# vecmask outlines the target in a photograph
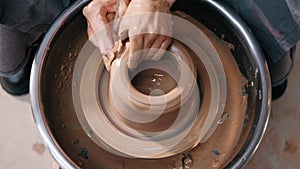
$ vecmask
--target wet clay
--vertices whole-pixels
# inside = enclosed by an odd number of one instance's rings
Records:
[[[225,71],[227,83],[227,91],[226,104],[223,116],[220,122],[219,126],[209,140],[199,145],[187,153],[191,156],[194,162],[192,168],[220,168],[227,165],[228,159],[232,158],[238,152],[233,152],[239,141],[242,132],[244,121],[244,116],[247,105],[247,95],[243,95],[243,87],[247,82],[244,77],[240,72],[238,67],[230,51],[232,49],[232,45],[225,43],[200,24],[195,20],[181,13],[180,16],[186,17],[186,19],[192,22],[200,28],[208,37],[218,52]],[[182,157],[178,156],[167,158],[163,160],[156,161],[158,164],[157,168],[169,168],[168,165],[172,165],[172,163],[176,163],[177,160],[181,161]],[[198,72],[201,76],[202,83],[206,86],[205,83],[209,81],[208,76],[204,73],[205,71],[202,64],[197,58],[193,58],[193,59],[197,66]],[[141,160],[139,165],[136,163],[124,162],[128,168],[155,168],[154,165],[149,166]],[[208,103],[203,103],[204,110]],[[204,89],[206,92],[208,89]],[[211,100],[209,99],[204,99],[205,100]]]
[[[176,87],[177,83],[176,82],[172,76],[166,72],[158,69],[150,68],[151,69],[146,69],[140,72],[133,78],[131,82],[134,87],[139,91],[147,95],[149,95],[156,96],[161,95],[167,93]]]
[[[109,73],[105,70],[94,76],[100,76],[99,83],[99,97],[91,100],[99,100],[101,109],[97,113],[98,118],[89,115],[88,110],[85,116],[88,122],[95,134],[99,146],[105,148],[102,142],[106,139],[120,137],[116,139],[130,144],[127,148],[114,140],[106,141],[106,144],[112,147],[109,151],[112,149],[121,151],[127,155],[143,158],[160,158],[173,155],[192,148],[195,145],[199,143],[200,137],[194,136],[198,133],[199,129],[194,128],[192,123],[199,112],[198,106],[199,100],[194,101],[197,97],[195,75],[196,74],[194,65],[187,51],[179,42],[174,41],[169,50],[159,62],[149,61],[144,62],[137,67],[137,70],[129,71],[122,59],[127,57],[126,52],[112,63],[112,68]],[[145,86],[153,86],[152,82],[148,83],[147,80],[160,80],[154,85],[164,87],[171,91],[162,88],[161,92],[166,94],[163,96],[148,96],[133,88],[127,74],[133,77],[133,82],[136,81],[135,76],[147,75],[140,78],[140,82]],[[194,135],[189,136],[182,134],[175,134],[173,133],[187,130],[191,127],[193,127]],[[145,153],[145,149],[152,149],[153,145],[145,140],[154,136],[156,137],[155,146],[158,147]],[[84,110],[86,110],[97,103],[87,102],[83,104]],[[176,146],[179,140],[184,140],[191,144],[186,143],[182,146]],[[180,116],[180,120],[176,120],[178,117],[179,107],[183,110]],[[90,91],[85,91],[81,96],[94,91],[93,89]],[[88,88],[89,84],[82,86],[82,90]],[[171,74],[177,80],[178,88],[175,81],[172,77],[171,79]],[[87,67],[94,67],[88,63]],[[88,75],[91,70],[86,70]],[[97,63],[94,60],[89,63]],[[112,131],[116,127],[118,131]],[[142,145],[137,148],[138,143]],[[103,89],[108,89],[105,93]],[[166,72],[171,73],[167,76]],[[155,70],[151,67],[157,67]],[[148,77],[147,73],[152,75]],[[104,126],[101,124],[109,124]],[[92,58],[99,58],[97,56]]]
[[[167,169],[182,168],[186,166],[185,168],[224,168],[236,155],[241,150],[236,148],[240,141],[240,137],[242,133],[247,105],[247,95],[243,92],[243,88],[247,82],[241,73],[230,51],[233,47],[225,43],[204,26],[192,18],[181,13],[180,16],[188,20],[198,26],[204,32],[218,52],[225,71],[227,83],[227,92],[226,103],[224,113],[218,127],[210,138],[205,142],[198,145],[193,149],[171,157],[156,160],[142,159],[136,159],[121,157],[108,152],[102,149],[90,139],[82,129],[75,114],[71,105],[66,106],[53,107],[48,111],[61,113],[51,118],[55,120],[50,123],[51,130],[56,131],[55,136],[59,144],[69,157],[81,168],[92,168],[125,169],[154,169],[152,168]],[[197,58],[193,58],[196,65],[198,74],[201,74],[201,82],[206,83],[208,76],[207,76],[202,64]],[[51,97],[56,102],[56,94]],[[66,97],[64,101],[68,101],[68,97]],[[62,122],[67,125],[62,126]]]
[[[118,29],[113,32],[114,36],[118,37],[117,39],[123,40],[128,37],[132,41],[126,45],[130,46],[128,63],[128,67],[132,69],[136,67],[142,60],[159,60],[163,55],[159,53],[154,54],[149,57],[142,54],[137,57],[140,59],[136,59],[131,55],[136,52],[143,49],[143,45],[148,48],[152,47],[155,48],[160,48],[164,50],[167,48],[170,43],[171,39],[172,31],[172,20],[169,16],[170,8],[174,2],[173,0],[143,0],[145,1],[137,0],[132,0],[124,12],[120,13],[122,15],[122,19],[118,20],[118,14],[116,15],[116,19],[112,24],[114,28],[117,24]],[[107,70],[110,70],[111,64],[116,56],[115,52],[118,47],[118,42],[115,42],[114,46],[109,50],[104,50],[108,52],[103,52],[102,46],[108,46],[107,43],[114,40],[108,36],[103,37],[99,36],[98,39],[101,39],[98,46],[100,50],[104,56],[104,62],[106,66]],[[145,35],[150,33],[158,35],[151,39]],[[96,20],[92,19],[88,22],[93,23],[98,23],[98,17]],[[113,14],[109,14],[109,22],[113,18]],[[106,35],[109,33],[100,33],[95,34]],[[142,42],[142,46],[139,46],[140,42]],[[94,39],[91,35],[90,39]],[[163,24],[156,24],[158,23],[165,23]],[[157,43],[153,43],[154,40]],[[168,36],[161,36],[166,35]]]
[[[186,20],[187,19],[200,28],[208,37],[218,52],[225,71],[226,76],[227,88],[227,92],[226,103],[223,115],[219,122],[218,121],[219,125],[212,136],[204,143],[199,145],[188,153],[194,158],[194,164],[192,168],[224,168],[237,154],[239,150],[235,149],[239,142],[243,129],[244,120],[247,107],[247,94],[243,93],[243,87],[247,84],[247,80],[240,72],[235,60],[230,51],[230,50],[234,50],[233,45],[225,42],[219,38],[211,32],[204,26],[189,16],[184,15]],[[202,81],[205,83],[205,80]]]

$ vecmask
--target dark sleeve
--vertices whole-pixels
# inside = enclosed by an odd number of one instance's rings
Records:
[[[274,62],[278,61],[285,53],[299,41],[300,37],[300,0],[235,0],[224,0],[229,6],[243,18],[253,32],[257,38],[268,57]]]

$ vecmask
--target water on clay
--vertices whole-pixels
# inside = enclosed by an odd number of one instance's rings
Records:
[[[174,79],[171,75],[166,72],[162,70],[153,68],[149,68],[142,71],[137,74],[132,80],[132,85],[139,91],[147,95],[149,95],[156,96],[168,93],[170,91],[176,87],[177,85],[176,81]],[[163,91],[161,92],[154,92],[156,91]]]
[[[49,120],[49,124],[51,131],[55,131],[54,137],[66,155],[81,168],[97,168],[101,169],[105,168],[110,169],[116,168],[129,169],[154,169],[196,168],[223,168],[237,155],[242,147],[237,145],[246,140],[240,138],[243,129],[245,114],[247,106],[247,98],[243,90],[245,83],[245,78],[241,74],[238,67],[235,62],[231,53],[231,48],[227,46],[209,30],[198,22],[197,25],[209,38],[219,53],[222,62],[225,66],[226,76],[228,79],[228,93],[224,116],[220,120],[217,128],[213,135],[205,142],[200,144],[191,150],[171,157],[156,160],[146,159],[138,159],[121,157],[105,151],[92,141],[87,134],[81,127],[73,107],[69,105],[61,107],[56,105],[50,105],[57,103],[57,93],[50,93],[42,98],[45,100],[45,111],[50,113],[46,115]],[[135,76],[132,81],[134,87],[145,94],[149,94],[154,89],[159,89],[167,93],[177,85],[173,78],[165,72],[157,69],[146,69]],[[60,91],[61,99],[65,102],[72,102],[70,97],[71,89]],[[205,72],[200,63],[196,60],[194,61],[197,66],[197,72]],[[170,81],[171,85],[164,86],[162,82],[166,80]],[[70,78],[60,78],[66,83],[70,82]],[[54,79],[52,84],[60,84],[59,79]],[[53,71],[58,75],[60,67]],[[205,77],[202,77],[202,83],[205,83]],[[82,39],[74,39],[82,43]],[[52,90],[49,84],[47,90]],[[72,47],[73,50],[79,50],[75,47]],[[82,33],[86,27],[82,27]],[[68,71],[64,75],[69,76]],[[57,86],[53,85],[54,91]],[[81,38],[86,40],[86,36]],[[73,63],[68,65],[73,67]],[[46,77],[43,82],[47,82]],[[147,78],[141,78],[146,75]],[[70,56],[66,53],[66,57]]]

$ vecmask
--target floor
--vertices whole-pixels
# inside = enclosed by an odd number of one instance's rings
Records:
[[[251,169],[255,168],[258,169],[298,169],[300,166],[300,123],[300,106],[299,102],[300,94],[300,43],[298,43],[295,60],[295,66],[291,73],[290,77],[288,81],[288,86],[287,90],[283,96],[279,99],[272,102],[272,109],[270,117],[270,121],[265,135],[259,148],[254,156],[246,168]]]
[[[49,153],[45,147],[34,122],[31,110],[29,94],[21,97],[13,97],[4,92],[0,86],[0,89],[0,144],[0,169],[52,169],[53,161]]]
[[[300,98],[300,79],[300,43],[298,46],[298,51],[295,63],[296,66],[293,70],[289,80],[288,88],[284,96],[272,103],[272,111],[269,126],[262,142],[256,153],[245,169],[250,169],[254,168],[259,169],[283,169],[295,169],[300,167],[300,134],[300,106],[298,98]],[[19,169],[23,168],[30,169],[52,169],[53,160],[44,145],[35,125],[31,112],[30,103],[30,99],[28,95],[20,97],[13,97],[7,94],[0,87],[0,169]]]

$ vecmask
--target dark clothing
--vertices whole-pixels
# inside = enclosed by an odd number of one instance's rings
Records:
[[[65,8],[69,5],[69,0],[0,0],[0,23],[7,26],[12,27],[22,32],[29,33],[34,33],[38,32],[45,31],[48,27],[53,21],[62,11]]]
[[[0,77],[8,77],[17,73],[20,69],[24,67],[27,62],[26,51],[29,46],[36,40],[39,35],[38,33],[33,34],[25,33],[11,27],[6,26],[0,24]]]
[[[69,5],[69,0],[1,0],[0,3],[0,76],[10,76],[14,74],[19,70],[25,65],[27,61],[26,52],[27,48],[45,31],[54,20],[61,12],[65,8]]]
[[[276,1],[272,0],[224,0],[237,14],[241,16],[248,25],[253,32],[260,43],[263,49],[273,62],[276,62],[299,41],[300,37],[300,0],[280,0]]]
[[[293,59],[294,49],[290,51],[291,47],[292,49],[300,39],[300,0],[276,0],[278,1],[270,0],[223,0],[239,15],[240,15],[250,28],[258,40],[262,48],[265,53],[268,64],[270,71],[272,83],[273,86],[279,84],[288,78],[287,77],[293,66]]]
[[[285,55],[297,42],[300,38],[300,0],[295,0],[223,0],[238,14],[242,17],[256,36],[264,51],[270,68],[271,77],[273,86],[286,78],[291,69],[293,62],[293,58],[289,55]],[[36,38],[40,36],[41,32],[45,31],[61,11],[68,5],[70,0],[0,0],[0,7],[0,76],[10,76],[19,70],[26,62],[26,50]]]

